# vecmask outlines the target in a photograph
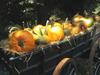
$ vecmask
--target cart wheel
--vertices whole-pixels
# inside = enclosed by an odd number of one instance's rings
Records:
[[[53,73],[53,75],[76,75],[74,66],[71,62],[71,58],[65,58],[61,60],[56,67]]]
[[[100,38],[96,38],[98,39],[95,39],[92,45],[91,52],[90,50],[89,60],[93,62],[96,62],[100,60]]]
[[[94,75],[100,75],[100,38],[98,39],[97,40],[98,44],[97,42],[96,46],[95,50],[96,48],[94,59],[95,64],[94,71]],[[94,44],[95,44],[95,43],[94,42]]]
[[[94,58],[95,63],[96,62],[100,61],[100,37],[97,41],[99,42],[97,43],[96,47],[97,45]]]
[[[100,62],[97,62],[95,65],[94,74],[92,75],[100,75]]]
[[[2,64],[0,66],[0,75],[10,75],[10,73],[6,67]]]
[[[100,75],[99,70],[100,72],[100,38],[96,38],[93,43],[90,54],[89,58],[90,62],[91,65],[95,67],[93,68],[91,67],[90,73],[93,75]]]

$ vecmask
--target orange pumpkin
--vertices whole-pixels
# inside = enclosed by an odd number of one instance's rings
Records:
[[[69,22],[65,22],[62,24],[64,29],[64,34],[68,36],[71,34],[71,29],[72,31],[73,25]]]
[[[25,30],[17,30],[16,32],[15,30],[9,38],[9,47],[11,51],[16,52],[27,52],[32,51],[32,50],[35,46],[35,41],[33,36],[29,31]]]
[[[72,28],[72,24],[69,22],[64,22],[63,25],[64,29],[66,29],[71,30]]]
[[[71,31],[71,34],[74,35],[79,34],[81,30],[81,28],[77,26],[75,27],[73,27]]]
[[[100,16],[99,15],[95,15],[94,18],[96,22],[100,22]]]
[[[62,28],[63,28],[63,25],[61,23],[57,22],[53,22],[53,26],[58,26]]]
[[[74,23],[75,22],[79,22],[83,17],[84,19],[84,17],[78,14],[76,14],[73,18]]]
[[[64,38],[64,31],[62,27],[53,25],[48,25],[47,28],[47,33],[49,38],[49,42],[53,42],[61,40]]]

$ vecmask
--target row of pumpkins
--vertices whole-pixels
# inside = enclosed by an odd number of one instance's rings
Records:
[[[42,24],[37,25],[32,28],[28,28],[28,27],[23,29],[15,27],[12,27],[9,34],[9,49],[14,52],[29,52],[33,50],[38,44],[51,44],[51,43],[63,40],[65,37],[66,36],[71,36],[79,34],[82,31],[88,30],[86,29],[92,26],[94,21],[93,18],[89,17],[84,17],[80,15],[75,15],[72,20],[72,22],[68,21],[65,21],[61,23],[59,22],[52,22],[45,25],[40,25]]]

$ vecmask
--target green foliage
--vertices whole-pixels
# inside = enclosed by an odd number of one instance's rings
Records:
[[[98,14],[100,15],[100,3],[97,3],[93,12],[91,13]]]

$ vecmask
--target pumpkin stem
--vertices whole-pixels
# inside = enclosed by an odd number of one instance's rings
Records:
[[[20,40],[19,39],[18,44],[20,47],[24,47],[24,41],[22,40]]]
[[[46,27],[49,23],[49,20],[46,21]]]
[[[37,25],[37,20],[35,20],[35,25]]]

